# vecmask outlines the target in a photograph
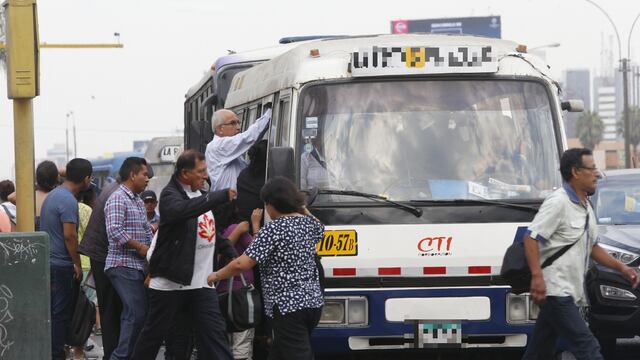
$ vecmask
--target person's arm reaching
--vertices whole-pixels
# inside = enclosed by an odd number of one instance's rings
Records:
[[[161,218],[163,223],[172,223],[192,218],[200,215],[214,208],[220,204],[230,201],[236,198],[237,194],[236,190],[230,189],[210,192],[205,195],[189,199],[184,199],[180,193],[174,190],[169,192],[167,188],[161,194],[159,210]]]
[[[241,237],[249,231],[249,222],[245,221],[243,221],[238,224],[228,236],[227,238],[232,244],[236,244]]]
[[[269,109],[253,124],[243,132],[233,136],[221,137],[219,146],[217,146],[215,150],[215,155],[213,156],[218,164],[225,164],[234,160],[246,152],[260,137],[264,130],[268,128],[271,118],[272,111]],[[209,156],[207,161],[209,164]]]
[[[257,262],[248,256],[244,254],[231,261],[227,266],[216,272],[213,272],[208,276],[207,281],[210,286],[216,282],[222,280],[228,279],[232,276],[236,276],[245,271],[252,269],[257,263]]]

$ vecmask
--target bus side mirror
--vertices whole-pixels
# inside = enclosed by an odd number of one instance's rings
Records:
[[[295,183],[295,178],[294,165],[295,161],[293,148],[289,147],[273,147],[269,149],[268,164],[268,178],[270,179],[278,176],[282,176],[290,180]]]
[[[570,112],[583,112],[584,110],[584,104],[582,100],[576,99],[571,99],[573,100],[569,100],[561,102],[561,109]]]

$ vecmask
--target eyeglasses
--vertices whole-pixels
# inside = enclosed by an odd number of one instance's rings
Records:
[[[221,126],[227,125],[231,125],[236,126],[240,125],[240,121],[237,119],[227,123],[221,124]]]
[[[592,172],[595,172],[599,170],[595,165],[592,167],[587,167],[581,166],[577,168],[579,169],[583,169],[588,170]]]

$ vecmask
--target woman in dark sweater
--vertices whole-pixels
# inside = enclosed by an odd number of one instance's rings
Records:
[[[266,183],[261,192],[261,198],[264,202],[266,210],[272,220],[262,228],[244,254],[237,258],[222,269],[209,275],[208,280],[209,284],[234,276],[259,264],[263,290],[265,313],[273,319],[272,325],[274,337],[269,359],[314,359],[310,344],[310,334],[317,325],[320,318],[323,300],[318,271],[315,261],[316,253],[316,244],[323,238],[324,226],[305,209],[303,197],[292,182],[282,177],[277,177]]]

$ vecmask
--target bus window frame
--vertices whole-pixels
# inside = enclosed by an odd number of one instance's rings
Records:
[[[548,97],[549,101],[552,118],[552,125],[554,130],[558,164],[564,148],[563,140],[564,132],[563,126],[564,118],[563,113],[560,109],[560,105],[558,101],[558,97],[553,94],[552,89],[553,84],[546,82],[543,78],[527,75],[523,76],[517,75],[497,75],[485,76],[479,75],[459,76],[448,75],[444,76],[391,76],[382,78],[337,79],[333,80],[318,80],[309,82],[305,84],[298,90],[296,102],[291,104],[296,107],[292,113],[296,116],[291,120],[295,122],[293,145],[294,150],[296,185],[300,187],[300,159],[301,155],[299,149],[302,145],[297,135],[302,131],[302,109],[299,103],[304,96],[306,91],[313,86],[355,83],[378,82],[383,81],[423,81],[427,80],[438,81],[459,81],[462,79],[470,81],[526,81],[538,83],[543,86]]]
[[[276,146],[291,146],[291,128],[292,118],[291,114],[292,104],[292,97],[293,89],[287,89],[280,92],[277,105],[278,109],[277,120],[277,129],[275,137],[275,142]],[[286,109],[284,105],[288,103],[288,110],[283,115],[283,108]],[[287,138],[282,138],[284,134]],[[286,133],[283,133],[286,127]]]

